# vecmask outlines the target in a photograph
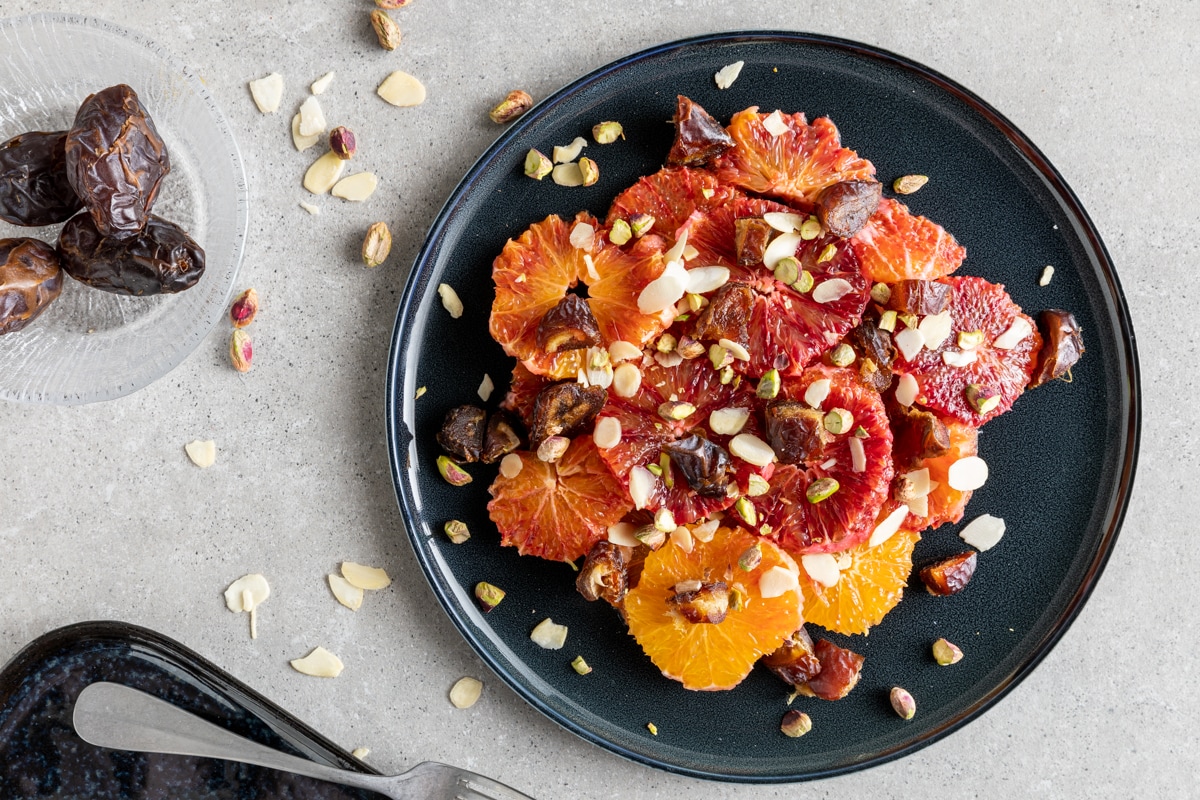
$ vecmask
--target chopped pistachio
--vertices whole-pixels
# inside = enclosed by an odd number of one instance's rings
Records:
[[[439,472],[446,481],[452,485],[457,486],[462,486],[470,483],[473,479],[461,466],[445,455],[439,455],[436,462]]]
[[[657,464],[646,464],[646,469],[654,475],[658,477],[662,477],[662,468]]]
[[[928,182],[929,178],[925,175],[911,174],[899,177],[893,183],[893,191],[899,194],[911,194],[916,192]]]
[[[887,310],[881,314],[878,326],[881,330],[885,330],[894,333],[897,320],[897,312],[894,310]]]
[[[748,548],[739,556],[738,563],[740,569],[747,572],[751,571],[761,564],[762,560],[762,546],[757,542]]]
[[[797,279],[791,286],[802,294],[808,292],[813,288],[814,282],[813,276],[806,270],[802,270]]]
[[[733,370],[732,366],[726,366],[720,370],[720,383],[723,385],[728,385],[734,381],[736,376]]]
[[[733,355],[725,348],[718,344],[712,344],[709,348],[708,355],[714,369],[718,370],[728,366],[733,363]]]
[[[658,729],[656,725],[652,722],[648,722],[646,726],[650,733],[656,736],[658,733]]]
[[[909,692],[900,687],[892,687],[890,694],[890,701],[893,709],[899,717],[905,720],[910,720],[915,716],[916,710],[916,705],[915,700]]]
[[[802,240],[812,240],[817,238],[821,235],[822,227],[817,217],[809,216],[802,224],[799,232]]]
[[[593,126],[592,131],[593,139],[599,144],[606,145],[614,142],[619,138],[624,139],[623,127],[620,122],[612,121],[604,121]]]
[[[476,584],[474,591],[475,596],[480,605],[485,612],[489,612],[499,605],[506,595],[505,591],[494,585],[483,581]]]
[[[470,533],[468,527],[464,522],[455,519],[447,521],[444,525],[444,532],[453,544],[462,544],[470,538]]]
[[[838,251],[836,245],[832,244],[827,244],[820,254],[817,260],[818,264],[832,260],[836,255]]]
[[[795,710],[790,710],[785,713],[780,726],[782,732],[786,735],[792,738],[797,738],[804,735],[810,731],[812,727],[812,722],[810,717],[806,713]]]
[[[958,663],[963,657],[963,651],[955,645],[944,638],[939,638],[932,646],[933,657],[938,664],[942,666],[948,666]]]
[[[747,481],[748,486],[747,491],[747,496],[752,497],[760,496],[766,494],[770,489],[770,483],[760,475],[755,473],[751,473]]]
[[[848,366],[854,363],[856,356],[852,347],[844,343],[840,343],[830,354],[830,360],[835,366],[844,367]]]
[[[809,485],[806,491],[806,496],[809,502],[814,504],[827,499],[837,492],[840,486],[836,479],[827,477],[816,480]]]
[[[582,178],[582,185],[587,186],[594,185],[599,179],[599,171],[598,166],[594,160],[587,157],[583,157],[579,159],[578,164]]]
[[[843,408],[833,408],[823,417],[823,423],[826,430],[833,434],[837,435],[847,432],[853,424],[853,417],[850,411]]]
[[[638,531],[634,533],[634,538],[652,550],[657,550],[666,542],[667,536],[666,532],[661,531],[652,525],[642,526]]]
[[[623,219],[619,219],[614,222],[609,231],[608,237],[611,242],[619,246],[627,243],[632,237],[632,231],[628,222]]]
[[[525,175],[540,181],[545,177],[550,174],[553,169],[553,163],[547,156],[536,149],[531,148],[526,155],[524,169]]]
[[[967,385],[965,389],[966,398],[972,407],[981,415],[986,415],[1000,404],[1001,396],[996,391],[990,388],[986,388],[979,384],[972,383]]]
[[[581,655],[577,655],[571,663],[573,670],[580,675],[586,675],[590,673],[592,669]]]
[[[629,221],[634,237],[639,238],[651,230],[655,222],[655,218],[649,214],[641,213],[636,213],[630,217]]]
[[[984,341],[984,334],[982,330],[977,330],[973,331],[962,331],[958,333],[957,340],[958,345],[961,350],[973,350]]]
[[[799,261],[793,256],[785,256],[778,261],[774,270],[774,275],[776,279],[785,284],[791,285],[798,279],[800,270]]]
[[[757,513],[754,504],[746,497],[739,497],[735,504],[735,510],[738,515],[747,525],[752,526],[757,525]]]
[[[777,369],[771,369],[764,374],[760,379],[757,386],[756,393],[757,397],[763,399],[773,399],[778,395],[780,387],[780,376]]]
[[[856,428],[853,434],[856,438],[863,439],[869,438],[869,433],[863,426],[859,425]]]
[[[873,301],[881,305],[885,305],[889,301],[891,294],[891,289],[886,283],[878,282],[871,287],[870,296]]]

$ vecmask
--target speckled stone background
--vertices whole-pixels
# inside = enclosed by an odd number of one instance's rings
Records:
[[[497,3],[421,0],[395,13],[405,41],[394,54],[380,51],[367,23],[368,0],[215,0],[187,3],[152,0],[3,0],[0,15],[80,10],[128,26],[171,47],[200,73],[237,131],[251,188],[250,233],[241,279],[262,296],[254,371],[243,377],[228,368],[225,328],[217,329],[176,371],[133,396],[82,408],[0,405],[0,660],[50,628],[85,619],[118,618],[155,628],[191,646],[348,748],[370,746],[370,763],[397,772],[425,759],[447,761],[497,777],[540,798],[959,797],[1188,797],[1200,766],[1200,679],[1195,658],[1198,553],[1193,522],[1199,465],[1193,397],[1199,220],[1194,183],[1199,172],[1200,5],[1188,2],[1054,4],[1035,2],[611,2]],[[857,39],[912,57],[956,79],[997,107],[1040,146],[1082,199],[1117,263],[1140,339],[1144,394],[1143,447],[1134,501],[1108,569],[1080,618],[1039,669],[995,708],[958,733],[910,757],[863,773],[799,786],[748,787],[687,780],[621,760],[562,731],[526,705],[484,668],[437,607],[407,544],[391,486],[384,442],[383,379],[388,340],[407,269],[433,216],[464,171],[500,132],[485,111],[511,87],[542,97],[589,70],[646,46],[685,36],[748,27],[797,29]],[[380,174],[381,190],[363,206],[323,199],[320,217],[300,210],[300,176],[312,157],[291,147],[287,114],[262,116],[251,101],[245,82],[275,70],[286,77],[285,111],[300,103],[310,82],[331,69],[338,75],[321,100],[328,117],[360,134],[359,165]],[[385,565],[396,581],[354,614],[334,604],[322,579],[344,558]],[[267,574],[274,594],[260,612],[258,641],[222,605],[221,592],[232,579],[252,570]],[[393,69],[407,69],[427,83],[430,100],[418,109],[396,110],[378,101],[373,88]],[[306,678],[286,665],[318,643],[341,655],[348,668],[335,682]],[[382,218],[397,238],[390,262],[372,272],[356,256],[367,225]],[[469,673],[488,684],[481,701],[467,712],[453,709],[445,697],[452,682]],[[213,438],[220,449],[216,466],[202,472],[185,459],[184,442]]]

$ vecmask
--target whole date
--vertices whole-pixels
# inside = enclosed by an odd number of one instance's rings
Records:
[[[47,308],[59,295],[62,289],[62,272],[55,250],[40,240],[29,238],[0,239],[0,335],[21,330]]]
[[[79,214],[67,222],[60,235],[59,252],[63,269],[75,279],[92,287],[119,294],[132,295],[148,295],[179,292],[191,287],[200,279],[205,267],[204,250],[179,227],[159,217],[151,215],[141,233],[124,238],[108,237],[101,234],[91,215]]]
[[[29,132],[18,135],[0,145],[0,219],[19,226],[41,226],[64,222],[83,207],[83,203],[72,189],[67,177],[65,162],[66,131],[53,132]]]

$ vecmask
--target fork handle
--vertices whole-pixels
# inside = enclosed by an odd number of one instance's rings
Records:
[[[384,777],[339,769],[280,752],[237,735],[143,692],[116,683],[96,682],[86,687],[78,696],[73,713],[74,729],[83,740],[95,746],[124,750],[204,757],[238,762],[287,772],[351,787],[377,791],[383,789]]]

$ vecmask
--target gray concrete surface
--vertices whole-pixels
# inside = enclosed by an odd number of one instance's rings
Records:
[[[250,237],[242,275],[263,297],[254,371],[243,378],[228,368],[223,327],[166,378],[125,399],[84,407],[0,406],[0,661],[40,633],[77,620],[109,617],[151,626],[188,644],[347,747],[368,746],[374,766],[397,771],[427,758],[455,763],[521,786],[540,798],[959,797],[1189,797],[1200,769],[1197,556],[1194,521],[1200,462],[1194,406],[1199,218],[1197,209],[1200,4],[1185,2],[1051,4],[1040,2],[635,2],[417,0],[395,15],[406,35],[400,51],[381,53],[366,23],[369,0],[214,0],[186,3],[145,0],[2,0],[0,17],[42,10],[84,11],[130,27],[169,45],[201,74],[239,133],[251,189]],[[381,388],[388,338],[407,269],[436,211],[466,168],[499,133],[482,112],[517,85],[539,97],[622,54],[677,37],[748,26],[810,30],[866,41],[920,60],[980,93],[1039,144],[1081,197],[1114,255],[1133,312],[1144,374],[1145,424],[1137,489],[1123,533],[1098,589],[1075,625],[1038,670],[997,707],[960,732],[908,758],[867,772],[800,786],[751,787],[692,781],[628,763],[569,735],[533,710],[490,674],[438,610],[405,539],[388,475]],[[324,100],[328,115],[357,129],[364,143],[361,165],[380,173],[384,188],[362,207],[329,203],[319,218],[301,212],[298,179],[310,156],[294,152],[280,118],[258,114],[245,83],[274,69],[288,78],[289,99],[328,69],[338,74]],[[396,582],[353,614],[332,604],[322,576],[346,558],[387,566]],[[267,573],[275,594],[261,612],[258,641],[221,604],[220,591],[248,570]],[[381,74],[406,68],[427,82],[431,99],[414,114],[389,114],[372,95]],[[387,219],[397,237],[392,258],[381,270],[365,271],[354,256],[368,223]],[[294,673],[286,663],[321,642],[349,665],[340,680],[322,682]],[[488,683],[482,701],[467,713],[450,707],[445,694],[456,678],[471,673]],[[202,472],[185,460],[182,444],[212,437],[221,449],[216,467]]]

